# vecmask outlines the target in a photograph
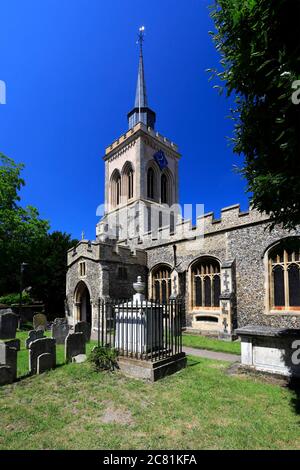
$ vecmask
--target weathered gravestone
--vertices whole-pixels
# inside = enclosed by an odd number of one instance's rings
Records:
[[[65,340],[68,335],[70,330],[70,326],[68,324],[66,319],[62,318],[56,318],[53,323],[51,328],[52,336],[56,340],[56,344],[65,344]]]
[[[20,351],[20,339],[10,339],[12,340],[5,341],[5,344],[9,346],[10,348],[14,348],[18,351]]]
[[[38,357],[46,353],[50,354],[52,357],[52,368],[54,368],[56,364],[56,349],[55,340],[52,338],[42,338],[34,341],[30,343],[29,350],[29,369],[31,374],[36,374],[38,369]]]
[[[86,343],[84,334],[80,332],[81,333],[77,333],[69,334],[67,337],[65,341],[65,361],[68,362],[72,362],[73,357],[85,354],[86,350]]]
[[[27,349],[29,349],[30,343],[38,339],[41,339],[45,337],[43,329],[41,330],[34,330],[30,331],[29,330],[28,337],[25,341],[25,345]]]
[[[0,365],[4,366],[8,366],[11,368],[11,372],[13,380],[15,380],[17,375],[17,349],[9,346],[10,345],[2,341],[0,343]]]
[[[53,354],[49,353],[44,353],[37,357],[37,374],[40,374],[47,371],[52,369],[55,368],[55,357]]]
[[[33,327],[35,330],[40,329],[46,330],[47,326],[47,317],[43,314],[37,314],[33,316]]]
[[[9,309],[6,310],[0,314],[0,339],[10,339],[15,338],[18,324],[18,317]]]
[[[14,381],[11,367],[10,366],[0,365],[0,386],[12,383]]]
[[[82,321],[80,322],[78,322],[75,326],[75,333],[83,333],[85,338],[85,341],[88,342],[90,341],[91,335],[91,326],[89,323]]]

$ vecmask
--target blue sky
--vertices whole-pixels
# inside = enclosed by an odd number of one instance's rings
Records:
[[[89,239],[95,238],[96,207],[103,202],[104,184],[104,164],[102,158],[106,147],[127,129],[126,113],[133,107],[138,63],[137,29],[143,23],[146,27],[145,57],[146,79],[150,105],[157,113],[157,130],[178,144],[182,155],[180,166],[180,198],[182,203],[204,203],[206,212],[215,211],[217,217],[221,208],[239,202],[244,210],[248,205],[248,197],[245,193],[245,183],[233,170],[233,165],[243,163],[232,152],[225,136],[231,136],[232,122],[227,118],[231,101],[218,95],[205,70],[218,64],[219,59],[208,33],[213,27],[209,14],[207,0],[153,0],[147,3],[136,0],[7,0],[1,4],[0,53],[0,80],[5,80],[7,87],[7,105],[0,105],[0,151],[27,166],[23,174],[27,185],[22,191],[22,203],[37,206],[42,217],[50,221],[52,230],[66,231],[79,238],[83,229]]]

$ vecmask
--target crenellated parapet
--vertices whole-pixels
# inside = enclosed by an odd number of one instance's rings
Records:
[[[73,248],[68,251],[67,256],[67,262],[69,267],[78,261],[82,259],[90,260],[96,262],[110,262],[130,264],[139,264],[144,266],[147,260],[145,251],[137,248],[133,249],[125,246],[122,246],[111,243],[102,243],[104,242],[82,240]]]
[[[178,146],[174,143],[159,133],[150,128],[147,128],[146,125],[140,122],[140,123],[136,124],[133,128],[129,130],[116,140],[109,146],[106,148],[105,155],[104,159],[110,158],[111,155],[121,147],[130,143],[130,140],[136,139],[138,133],[142,133],[148,135],[158,141],[158,143],[162,144],[174,152],[178,153]]]
[[[154,231],[142,234],[140,236],[132,237],[129,240],[121,239],[120,243],[132,246],[140,246],[140,248],[145,248],[157,246],[165,244],[171,244],[186,240],[192,240],[198,238],[204,238],[215,233],[219,233],[239,229],[256,224],[267,223],[270,218],[265,214],[261,214],[256,210],[251,208],[246,212],[242,212],[239,204],[221,209],[221,218],[216,219],[213,212],[204,214],[197,218],[196,225],[193,225],[190,219],[183,220],[179,223],[175,224],[174,230],[171,231],[169,224]]]

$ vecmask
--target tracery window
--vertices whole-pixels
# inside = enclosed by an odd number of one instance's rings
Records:
[[[192,286],[192,304],[193,308],[206,309],[218,309],[220,306],[220,300],[219,300],[221,291],[220,272],[220,265],[218,261],[212,258],[204,258],[194,263],[191,270]]]
[[[153,271],[152,278],[152,283],[153,281],[152,289],[154,300],[161,303],[165,303],[168,302],[171,294],[171,268],[165,265],[161,265]]]
[[[294,240],[288,241],[284,244],[280,244],[274,248],[269,253],[268,261],[269,269],[269,285],[270,307],[274,310],[285,310],[289,311],[300,310],[300,240]]]

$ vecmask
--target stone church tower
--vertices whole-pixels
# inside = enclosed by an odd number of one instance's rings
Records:
[[[154,233],[163,227],[173,225],[175,221],[176,204],[178,203],[178,164],[180,156],[176,145],[155,131],[156,113],[149,108],[145,80],[143,49],[143,33],[141,29],[139,37],[140,51],[137,85],[134,108],[128,114],[129,130],[107,148],[104,159],[105,163],[105,215],[97,227],[97,239],[104,241],[109,238],[124,242],[138,243],[139,239],[149,232]],[[174,211],[169,210],[173,205]]]

